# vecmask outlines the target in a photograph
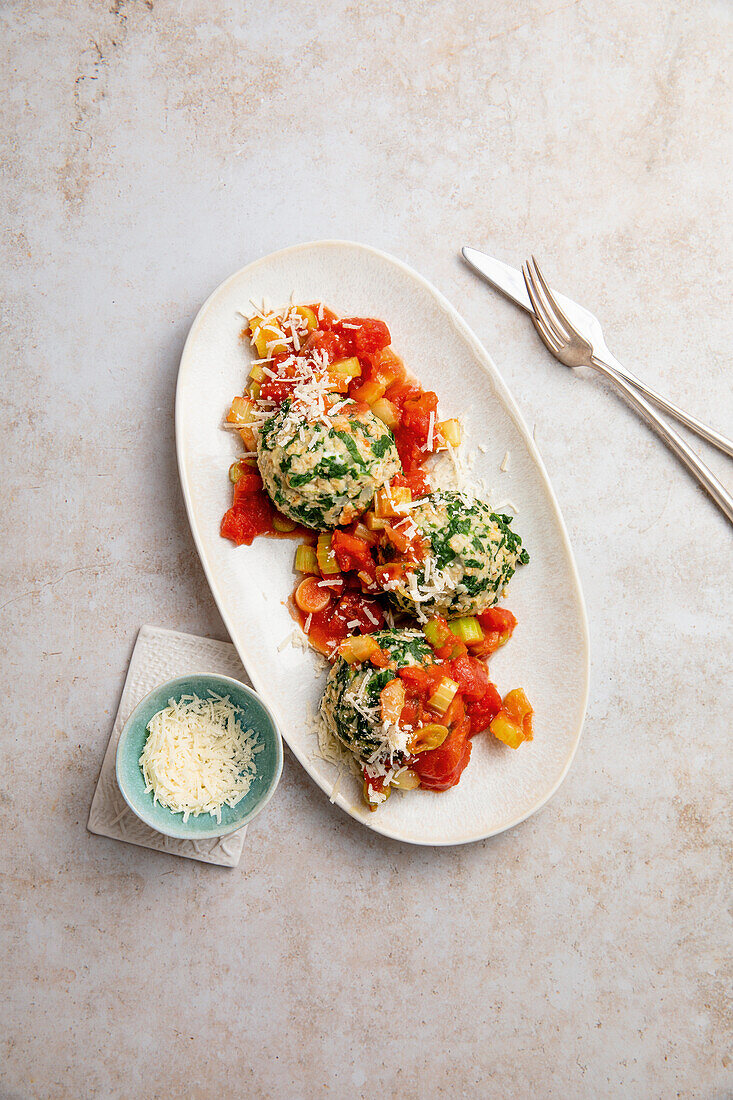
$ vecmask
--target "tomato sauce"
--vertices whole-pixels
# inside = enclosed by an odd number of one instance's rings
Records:
[[[297,538],[301,540],[311,538],[314,533],[294,523],[277,510],[264,488],[259,474],[248,472],[242,474],[234,486],[233,504],[227,511],[221,521],[220,532],[222,536],[231,540],[237,545],[250,545],[257,536],[264,535],[273,538]]]
[[[352,633],[371,634],[385,626],[384,614],[378,601],[352,588],[347,589],[343,579],[329,580],[323,586],[330,595],[329,604],[322,610],[308,615],[292,603],[292,611],[312,646],[327,657],[331,657],[340,643]]]
[[[331,659],[342,641],[354,634],[372,634],[386,625],[379,599],[386,583],[403,575],[406,567],[423,559],[424,549],[418,536],[409,537],[409,520],[395,508],[381,512],[378,493],[373,511],[348,526],[332,532],[325,548],[307,550],[316,540],[316,533],[296,525],[280,514],[264,490],[259,473],[244,461],[235,474],[233,503],[221,521],[221,535],[239,545],[250,545],[257,536],[300,538],[310,559],[301,569],[289,606],[313,647]],[[437,722],[449,731],[439,747],[411,753],[403,761],[425,788],[442,792],[457,784],[471,757],[472,737],[491,727],[496,737],[515,748],[532,737],[532,709],[520,688],[509,693],[503,701],[489,674],[486,659],[510,638],[517,620],[507,609],[492,608],[476,616],[484,634],[480,642],[464,644],[441,617],[431,619],[434,660],[430,665],[406,667],[395,673],[405,688],[400,724],[416,730]],[[320,351],[324,369],[340,360],[358,359],[358,376],[333,371],[335,400],[352,399],[362,411],[374,406],[392,430],[403,470],[391,480],[392,489],[409,490],[408,500],[431,492],[426,463],[435,451],[446,447],[438,421],[438,397],[407,375],[401,360],[392,350],[390,331],[383,321],[371,318],[338,318],[330,309],[315,306],[307,307],[313,327],[297,353],[275,354],[248,396],[264,398],[278,406],[289,397],[296,382],[297,358]],[[446,678],[458,687],[446,710],[438,714],[430,699]],[[370,790],[382,793],[384,779],[363,775]],[[371,659],[375,666],[384,667],[389,656],[380,650]],[[382,546],[380,564],[374,549]]]
[[[431,491],[425,465],[439,442],[436,427],[438,398],[433,391],[424,391],[416,380],[408,379],[403,363],[390,347],[391,337],[388,327],[383,321],[371,318],[339,318],[325,307],[320,307],[322,318],[298,351],[296,359],[315,351],[325,353],[329,365],[338,360],[354,357],[359,360],[361,375],[351,380],[344,394],[365,409],[370,406],[362,397],[382,396],[394,406],[398,420],[393,432],[404,472],[393,479],[393,484],[409,488],[415,498]],[[276,510],[259,482],[256,486],[249,480],[259,475],[245,474],[235,486],[233,503],[221,522],[221,535],[239,545],[250,545],[257,536],[280,537],[287,533],[273,525]],[[259,396],[278,406],[290,396],[294,383],[295,366],[290,355],[281,353],[271,357],[269,367],[278,377],[266,376],[259,387]],[[427,448],[432,414],[434,447]]]

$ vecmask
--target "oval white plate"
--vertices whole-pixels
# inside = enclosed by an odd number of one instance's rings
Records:
[[[511,642],[491,660],[491,675],[502,693],[522,685],[535,708],[535,741],[514,751],[483,735],[474,739],[472,759],[458,786],[446,793],[397,793],[373,814],[363,805],[358,784],[348,775],[339,783],[334,801],[355,818],[386,836],[416,844],[445,845],[470,842],[504,831],[537,810],[556,790],[569,768],[579,740],[587,698],[589,663],[587,625],[581,590],[566,530],[539,454],[515,404],[489,355],[446,299],[414,271],[388,255],[355,243],[328,241],[291,247],[252,263],[223,283],[202,307],[190,331],[181,359],[176,396],[176,435],[179,470],[191,528],[213,594],[234,643],[256,689],[274,713],[289,747],[321,788],[331,796],[338,771],[320,758],[306,714],[317,709],[326,673],[316,657],[293,647],[277,648],[295,629],[285,603],[293,584],[294,541],[259,539],[253,546],[237,548],[219,536],[219,523],[232,495],[226,471],[237,452],[236,440],[219,426],[233,395],[242,392],[249,360],[239,336],[251,299],[275,306],[290,301],[323,301],[341,315],[375,316],[388,322],[394,347],[425,387],[438,391],[443,416],[459,415],[467,426],[469,450],[482,443],[487,451],[477,452],[474,472],[492,487],[491,503],[497,508],[508,498],[517,509],[516,527],[530,553],[532,562],[515,576],[507,602],[520,621]],[[511,454],[509,473],[498,473],[505,451]]]

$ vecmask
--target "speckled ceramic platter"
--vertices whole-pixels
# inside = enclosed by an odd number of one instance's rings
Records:
[[[586,705],[589,663],[587,625],[581,590],[564,523],[537,449],[493,361],[453,307],[421,276],[394,258],[356,243],[328,241],[291,247],[250,264],[223,283],[204,304],[191,329],[182,355],[176,395],[176,436],[180,476],[192,531],[212,593],[252,682],[272,711],[291,750],[321,789],[353,817],[386,836],[415,844],[446,845],[472,842],[508,829],[540,808],[563,781],[578,744]],[[394,347],[425,386],[438,392],[443,416],[461,416],[467,431],[467,449],[477,448],[474,472],[495,488],[490,501],[497,507],[510,500],[517,516],[515,525],[531,555],[531,563],[514,578],[507,604],[520,620],[511,642],[491,659],[491,675],[502,693],[522,685],[535,708],[535,740],[514,752],[485,735],[475,738],[471,762],[457,787],[445,793],[397,792],[374,814],[362,803],[359,784],[344,775],[333,793],[338,769],[319,758],[316,740],[305,715],[317,709],[325,678],[323,663],[314,655],[289,646],[278,649],[295,627],[285,604],[292,587],[294,542],[259,539],[253,546],[236,548],[218,535],[221,517],[231,501],[227,470],[237,453],[236,440],[220,426],[233,394],[242,393],[249,355],[238,336],[251,299],[284,305],[293,294],[298,301],[323,301],[342,315],[378,316],[389,324]],[[505,452],[511,453],[509,471],[498,473]]]

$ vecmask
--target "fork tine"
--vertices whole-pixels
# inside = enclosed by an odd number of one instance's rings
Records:
[[[521,268],[527,290],[534,312],[535,318],[541,318],[546,328],[550,329],[558,343],[566,342],[567,338],[554,321],[551,313],[540,296],[535,285],[528,263]]]
[[[539,300],[527,265],[523,264],[521,269],[528,295],[535,314],[537,316],[544,315],[546,311],[543,303]]]
[[[542,341],[551,353],[556,355],[566,341],[551,325],[551,319],[544,304],[540,300],[530,276],[523,267],[522,271],[527,289],[534,312],[532,316],[532,321]]]
[[[533,254],[531,260],[534,267],[536,275],[547,301],[554,312],[556,321],[559,319],[566,327],[568,337],[572,336],[576,331],[572,323],[561,308],[549,287]]]
[[[541,339],[550,352],[555,355],[559,352],[564,345],[555,335],[543,319],[538,318],[535,314],[532,319],[534,325]]]

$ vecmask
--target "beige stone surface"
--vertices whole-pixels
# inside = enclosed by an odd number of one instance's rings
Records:
[[[656,0],[535,0],[223,4],[194,0],[14,1],[0,7],[4,92],[0,101],[3,169],[2,604],[0,1094],[4,1098],[272,1097],[721,1098],[733,1095],[730,1004],[729,831],[731,596],[731,529],[656,439],[598,380],[572,375],[545,356],[527,321],[459,264],[458,248],[466,242],[517,264],[533,249],[561,288],[599,313],[615,354],[672,397],[731,434],[731,6],[724,0],[678,5]],[[187,529],[176,473],[172,413],[177,364],[187,329],[203,298],[235,268],[289,242],[340,236],[380,246],[414,265],[450,297],[490,349],[535,432],[574,542],[591,620],[594,677],[584,738],[568,780],[541,813],[500,838],[455,850],[412,849],[373,835],[332,807],[290,758],[277,796],[250,830],[239,869],[227,872],[89,835],[85,821],[133,641],[142,622],[225,637]],[[730,484],[731,463],[699,446]]]

